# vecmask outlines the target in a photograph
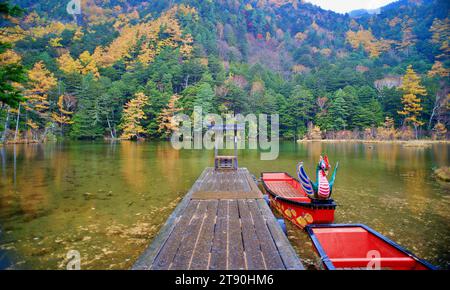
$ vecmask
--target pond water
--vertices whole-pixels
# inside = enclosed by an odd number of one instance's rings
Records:
[[[174,150],[168,142],[146,142],[142,143],[124,142],[109,143],[99,142],[66,143],[5,146],[0,149],[0,268],[39,269],[65,269],[68,261],[67,254],[71,249],[81,252],[81,269],[128,269],[150,242],[175,207],[205,167],[213,165],[213,151]],[[436,181],[432,168],[449,165],[449,145],[436,144],[428,148],[405,147],[399,144],[323,143],[303,143],[281,142],[279,159],[272,161],[261,161],[257,150],[240,150],[239,155],[240,166],[246,167],[257,177],[263,171],[286,171],[294,176],[296,163],[302,159],[311,175],[321,153],[328,153],[332,166],[338,160],[340,164],[334,190],[334,197],[338,204],[336,223],[365,223],[421,257],[443,268],[450,268],[450,184]],[[288,237],[308,268],[315,268],[317,260],[308,237],[301,231],[288,224]]]

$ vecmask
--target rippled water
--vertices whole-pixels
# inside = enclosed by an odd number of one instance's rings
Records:
[[[186,150],[176,151],[167,142],[123,143],[80,143],[5,146],[0,148],[0,268],[64,269],[67,263],[66,254],[70,249],[81,252],[81,267],[85,269],[109,268],[116,269],[129,268],[155,235],[178,202],[188,190],[205,167],[213,165],[213,151]],[[450,202],[450,185],[435,181],[432,168],[449,164],[449,145],[437,144],[429,148],[409,148],[398,144],[316,143],[295,144],[281,142],[279,158],[275,161],[260,161],[258,151],[240,150],[239,163],[258,177],[262,171],[286,171],[295,175],[295,165],[301,159],[311,174],[321,152],[328,153],[332,164],[339,159],[340,165],[333,196],[339,205],[336,213],[336,223],[364,223],[399,243],[423,258],[444,268],[450,268],[450,215],[448,210]],[[313,268],[317,258],[312,250],[312,245],[306,235],[289,225],[289,238],[307,266]]]

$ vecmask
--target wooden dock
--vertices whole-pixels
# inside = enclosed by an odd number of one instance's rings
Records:
[[[236,170],[216,170],[212,168],[206,168],[169,218],[151,244],[139,258],[132,269],[141,270],[149,269],[160,270],[166,269],[181,270],[209,269],[213,270],[304,269],[302,264],[262,196],[262,194],[246,168],[240,168]]]

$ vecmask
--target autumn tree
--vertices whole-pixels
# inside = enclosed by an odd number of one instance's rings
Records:
[[[390,117],[386,116],[383,126],[377,128],[377,136],[379,139],[386,140],[394,140],[396,136],[396,131],[394,125],[394,119]]]
[[[404,51],[406,51],[408,55],[409,54],[411,47],[416,44],[417,39],[414,33],[413,32],[413,20],[409,18],[402,23],[402,39],[400,43],[399,44],[399,48]]]
[[[64,125],[74,124],[73,123],[72,119],[71,121],[71,117],[73,114],[73,110],[75,106],[75,100],[73,96],[67,95],[61,95],[58,99],[57,105],[58,111],[56,112],[52,112],[52,120],[58,124],[60,128],[61,134],[63,134]]]
[[[58,58],[57,61],[60,70],[67,74],[80,73],[81,69],[81,64],[79,60],[75,60],[70,54],[71,53],[65,53]]]
[[[25,109],[31,113],[36,115],[37,119],[47,119],[49,106],[48,93],[52,89],[57,85],[57,80],[51,72],[47,69],[42,61],[35,63],[34,67],[28,72],[28,79],[29,79],[25,95],[26,100],[24,104]],[[21,106],[19,105],[17,114],[16,125],[15,140],[17,139],[18,133],[18,127],[21,111]],[[39,128],[38,124],[31,120],[27,120],[27,124],[30,129],[35,130]],[[42,137],[45,138],[47,133],[47,127]]]
[[[183,32],[178,16],[188,14],[196,15],[196,10],[184,5],[175,5],[165,12],[158,18],[151,21],[142,22],[135,25],[126,24],[120,28],[120,34],[116,39],[112,41],[108,47],[98,47],[94,53],[94,58],[100,67],[107,67],[112,65],[119,60],[124,60],[129,64],[133,64],[136,60],[144,65],[150,64],[154,59],[158,55],[166,48],[179,48],[182,56],[187,57],[191,55],[193,38],[190,34]],[[137,56],[135,61],[131,56],[136,53],[135,48],[138,47]]]
[[[441,50],[442,54],[437,56],[437,58],[447,58],[450,54],[450,18],[446,18],[442,20],[438,19],[434,19],[432,26],[430,28],[430,32],[432,33],[432,37],[431,42],[438,45],[440,50]]]
[[[437,122],[433,129],[434,132],[437,139],[445,139],[445,138],[447,134],[447,129],[445,125],[443,123]]]
[[[182,111],[183,109],[178,107],[178,102],[180,98],[178,95],[172,95],[166,108],[164,108],[157,118],[157,121],[159,125],[158,132],[162,134],[163,134],[164,137],[169,137],[171,133],[177,130],[178,129],[178,125],[175,121],[175,117],[176,113]]]
[[[346,38],[347,42],[351,45],[353,49],[358,49],[361,45],[368,54],[372,58],[376,58],[380,56],[381,52],[388,51],[391,47],[392,41],[388,40],[381,39],[379,40],[373,35],[371,30],[366,30],[360,27],[360,30],[356,32],[349,30],[346,34]]]
[[[79,60],[79,64],[80,62],[81,66],[80,70],[81,74],[86,75],[90,73],[92,73],[95,78],[97,78],[100,76],[98,70],[97,66],[96,61],[93,55],[89,55],[91,54],[87,51],[85,51],[80,55]]]
[[[427,95],[426,89],[420,84],[420,77],[416,74],[411,65],[409,65],[405,74],[403,80],[401,88],[403,91],[402,103],[404,107],[402,111],[398,111],[398,114],[404,116],[404,125],[410,123],[414,126],[416,139],[417,139],[418,135],[418,127],[425,123],[419,119],[420,114],[423,109],[421,105],[421,99],[417,97],[420,95],[424,96]]]
[[[33,68],[29,71],[28,75],[29,81],[29,87],[26,91],[26,102],[25,106],[27,110],[32,111],[38,114],[39,116],[44,117],[44,115],[49,108],[48,93],[51,89],[57,85],[57,80],[51,72],[47,69],[42,61],[35,63]]]
[[[70,53],[66,53],[60,56],[57,60],[60,70],[68,74],[74,74],[72,73],[86,75],[92,73],[95,78],[98,79],[100,75],[97,66],[96,54],[91,55],[88,51],[84,51],[77,60],[72,57]]]
[[[122,121],[118,128],[123,130],[121,137],[123,139],[128,139],[139,138],[141,133],[144,133],[145,131],[141,124],[141,121],[146,119],[147,117],[144,112],[144,107],[149,105],[149,99],[144,93],[140,92],[135,94],[135,98],[131,100],[125,104],[122,116]]]

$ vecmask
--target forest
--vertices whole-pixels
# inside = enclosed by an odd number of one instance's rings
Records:
[[[379,140],[448,139],[449,113],[450,34],[449,2],[444,0],[400,0],[382,8],[379,14],[363,14],[356,16],[338,14],[298,0],[202,0],[161,1],[81,0],[81,14],[69,14],[66,9],[68,1],[51,0],[35,1],[27,0],[5,1],[0,1],[0,143],[31,143],[71,139],[167,139],[177,127],[172,117],[179,112],[192,115],[194,106],[202,106],[203,113],[232,114],[280,114],[280,136],[287,140],[310,139],[374,139]]]

